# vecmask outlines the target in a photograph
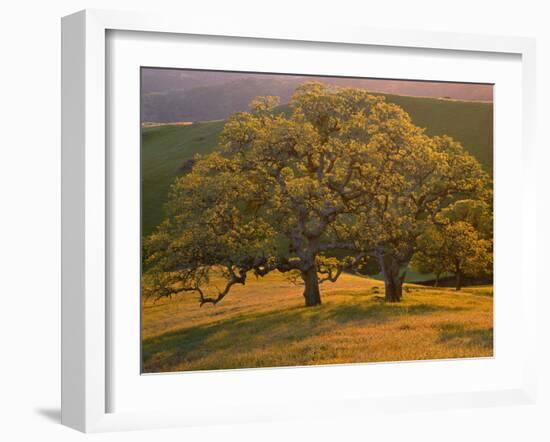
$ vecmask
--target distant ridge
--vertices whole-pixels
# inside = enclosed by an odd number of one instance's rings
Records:
[[[235,112],[248,110],[248,104],[253,97],[264,95],[272,95],[279,96],[282,103],[288,102],[297,85],[306,81],[318,81],[339,86],[363,88],[372,92],[419,97],[491,102],[493,98],[492,86],[488,85],[436,82],[358,79],[327,77],[312,77],[283,75],[247,74],[152,69],[142,71],[142,108],[141,121],[163,123],[181,121],[203,121],[224,119]]]

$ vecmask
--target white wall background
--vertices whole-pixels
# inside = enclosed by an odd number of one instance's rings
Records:
[[[217,15],[229,21],[238,16],[257,21],[318,22],[321,27],[332,23],[362,25],[378,27],[535,36],[538,40],[538,102],[540,203],[549,200],[548,143],[544,135],[549,120],[550,41],[549,14],[543,1],[527,0],[513,2],[468,0],[453,2],[422,0],[367,1],[363,0],[278,0],[274,1],[210,0],[192,2],[157,0],[150,2],[139,0],[72,0],[42,1],[20,0],[4,4],[0,13],[0,153],[0,331],[0,439],[10,441],[42,439],[64,441],[82,440],[87,437],[103,441],[196,440],[223,441],[335,440],[461,441],[465,440],[534,441],[550,440],[550,430],[547,424],[550,412],[550,346],[544,337],[550,337],[550,321],[540,321],[540,398],[538,407],[532,406],[371,416],[359,420],[343,419],[321,422],[294,422],[225,427],[121,433],[86,436],[59,425],[60,285],[60,17],[83,8],[100,8],[130,10],[166,10],[181,15],[182,22],[192,21],[194,14]],[[548,237],[541,227],[550,225],[547,204],[539,210],[539,277],[543,275]],[[547,287],[539,284],[541,319],[550,306]]]

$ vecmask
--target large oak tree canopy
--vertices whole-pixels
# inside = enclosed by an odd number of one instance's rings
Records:
[[[363,90],[328,87],[320,83],[308,83],[296,88],[288,111],[277,110],[278,100],[274,97],[259,97],[251,102],[251,111],[234,114],[227,122],[222,133],[218,151],[206,156],[198,156],[191,171],[176,180],[169,195],[165,220],[145,242],[144,291],[159,297],[182,291],[196,291],[202,303],[217,303],[227,295],[234,284],[244,284],[250,275],[261,277],[272,271],[298,273],[303,281],[306,307],[321,304],[319,282],[336,280],[343,270],[360,267],[368,256],[376,258],[384,275],[387,301],[400,301],[404,269],[416,250],[418,237],[437,213],[457,199],[482,197],[487,190],[488,179],[475,159],[449,137],[430,137],[413,124],[408,114],[399,107]]]

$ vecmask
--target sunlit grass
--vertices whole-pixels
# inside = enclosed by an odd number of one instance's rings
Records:
[[[386,304],[383,299],[383,286],[380,281],[344,274],[337,283],[322,286],[322,306],[310,308],[303,307],[302,288],[291,284],[282,274],[271,274],[258,280],[252,279],[244,287],[238,286],[219,304],[200,307],[195,296],[188,293],[156,302],[147,301],[143,303],[142,326],[143,370],[149,372],[346,363],[493,356],[493,309],[492,286],[466,288],[459,292],[446,288],[437,289],[408,285],[402,303]]]

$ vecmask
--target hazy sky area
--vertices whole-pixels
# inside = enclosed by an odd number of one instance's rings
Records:
[[[301,83],[314,80],[339,86],[363,88],[373,92],[461,100],[493,101],[493,86],[485,84],[370,79],[247,73],[148,68],[142,68],[142,121],[168,122],[179,121],[200,121],[226,118],[233,112],[246,110],[251,99],[259,95],[275,95],[280,97],[283,104],[288,102],[296,86]]]

